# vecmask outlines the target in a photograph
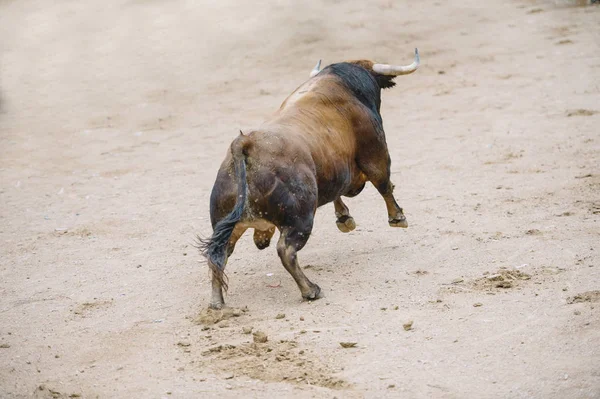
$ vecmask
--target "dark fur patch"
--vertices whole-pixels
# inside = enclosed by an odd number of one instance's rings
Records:
[[[389,76],[377,74],[376,73],[375,78],[380,88],[385,89],[394,87],[397,83],[392,80],[397,76]]]
[[[339,77],[345,85],[354,95],[358,100],[371,110],[375,118],[381,123],[380,109],[381,101],[381,88],[373,75],[369,71],[362,67],[351,63],[339,63],[328,66],[320,74],[330,73]]]

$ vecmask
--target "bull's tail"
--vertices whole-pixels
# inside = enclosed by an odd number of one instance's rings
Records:
[[[198,238],[199,245],[198,246],[202,254],[207,258],[208,264],[213,276],[221,285],[226,292],[228,288],[227,279],[224,270],[227,257],[227,246],[236,225],[242,218],[247,197],[246,162],[246,151],[247,137],[242,134],[232,142],[231,149],[233,158],[235,178],[238,187],[236,203],[232,211],[215,225],[212,236],[208,239]]]

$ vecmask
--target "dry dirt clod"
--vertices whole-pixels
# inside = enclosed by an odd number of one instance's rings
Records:
[[[287,316],[283,313],[280,313],[276,315],[275,319],[282,319],[286,317]]]
[[[243,328],[242,326],[242,331],[244,334],[248,334],[252,333],[253,327],[249,326],[248,328],[248,326],[244,326]]]
[[[411,320],[412,321],[407,321],[409,322],[403,324],[403,327],[405,331],[413,330],[412,329],[412,327],[414,322]]]
[[[513,286],[512,282],[508,281],[501,281],[497,283],[496,283],[495,287],[500,288],[510,288]]]
[[[581,312],[579,310],[575,310],[574,313],[574,315],[581,315]]]
[[[229,319],[233,317],[238,317],[247,312],[247,308],[237,309],[239,308],[225,308],[218,310],[208,308],[202,310],[198,317],[193,320],[197,324],[210,325],[219,323],[220,321]]]
[[[452,280],[452,284],[458,284],[464,282],[464,279],[460,278],[455,278],[457,279]]]
[[[4,344],[0,344],[0,348],[5,349],[10,348],[10,345],[6,343],[2,343]]]
[[[357,343],[358,342],[341,342],[338,344],[340,344],[342,348],[352,348],[356,347]]]
[[[222,321],[218,323],[218,327],[221,328],[226,328],[230,326],[229,322],[226,321]]]
[[[474,302],[473,307],[479,307],[483,306],[483,304],[479,302],[475,303]]]
[[[300,321],[304,321],[305,320],[303,316],[300,316]]]
[[[177,343],[177,346],[183,347],[187,347],[191,346],[191,343],[190,343],[186,341],[181,341]]]
[[[567,299],[567,303],[570,304],[588,302],[599,302],[600,300],[600,290],[596,291],[590,291],[578,294],[574,296]]]
[[[268,338],[266,334],[262,332],[258,331],[257,331],[253,333],[253,341],[256,343],[266,343],[268,340]]]

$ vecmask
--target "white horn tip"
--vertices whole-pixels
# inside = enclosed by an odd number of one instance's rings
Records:
[[[310,77],[314,77],[316,75],[320,72],[321,60],[320,58],[317,63],[313,69],[310,74]]]

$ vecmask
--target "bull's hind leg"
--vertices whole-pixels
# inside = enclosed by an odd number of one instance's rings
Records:
[[[223,291],[221,283],[213,275],[212,280],[212,297],[210,305],[210,308],[215,309],[221,309],[224,305]],[[228,257],[233,253],[236,244],[239,239],[244,233],[246,231],[246,227],[242,227],[238,225],[234,229],[230,238],[227,245],[226,252],[226,257],[223,269],[224,270],[227,263]]]
[[[348,207],[347,207],[339,196],[334,202],[335,214],[337,218],[336,223],[338,229],[342,232],[347,233],[355,229],[356,225],[354,220],[352,216],[350,216]]]
[[[298,286],[304,299],[311,300],[318,299],[321,291],[318,285],[314,284],[305,276],[298,263],[297,252],[303,248],[310,234],[310,229],[307,231],[302,231],[292,228],[283,228],[277,246],[278,255],[287,271],[292,275]]]

